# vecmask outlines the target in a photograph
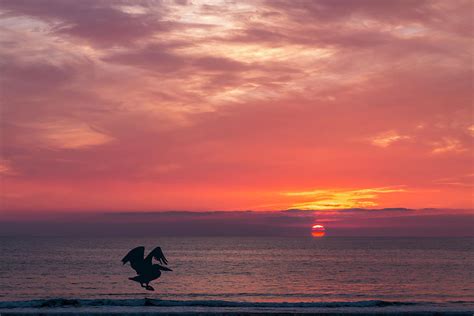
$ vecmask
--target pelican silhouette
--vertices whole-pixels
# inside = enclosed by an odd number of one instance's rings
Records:
[[[137,247],[129,251],[127,255],[121,260],[124,265],[128,262],[130,262],[131,266],[136,272],[139,275],[128,279],[138,282],[143,287],[150,291],[154,291],[153,287],[149,285],[149,282],[158,278],[161,276],[161,271],[173,271],[168,268],[158,264],[152,264],[152,259],[154,258],[162,264],[167,265],[168,262],[162,251],[160,247],[156,247],[153,251],[151,251],[145,259],[144,255],[145,247],[141,246],[142,247]]]

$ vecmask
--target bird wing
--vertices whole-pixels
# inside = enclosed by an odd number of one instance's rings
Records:
[[[122,259],[122,263],[125,264],[130,261],[131,267],[138,273],[136,274],[140,274],[144,264],[144,253],[145,249],[142,245],[141,247],[137,247],[129,251],[127,255]]]
[[[156,247],[147,257],[144,261],[150,264],[151,264],[152,258],[154,258],[162,264],[168,265],[168,262],[160,247]]]

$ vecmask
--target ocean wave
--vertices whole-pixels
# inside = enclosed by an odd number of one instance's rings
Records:
[[[87,307],[108,306],[131,307],[149,306],[164,307],[176,307],[180,306],[195,307],[238,307],[249,308],[253,307],[260,308],[277,308],[281,307],[286,308],[321,308],[362,307],[378,307],[399,306],[418,305],[423,303],[417,302],[405,302],[376,300],[354,301],[322,302],[249,302],[235,301],[213,300],[179,300],[141,299],[72,299],[57,298],[53,299],[49,299],[21,301],[0,302],[0,309],[23,308],[45,308],[68,307]]]

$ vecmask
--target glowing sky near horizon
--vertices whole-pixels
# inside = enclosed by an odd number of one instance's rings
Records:
[[[19,210],[111,211],[116,210],[251,210],[375,208],[392,207],[429,208],[473,208],[473,120],[472,1],[374,0],[348,1],[339,0],[145,1],[0,0],[0,70],[1,90],[0,211],[8,212]]]

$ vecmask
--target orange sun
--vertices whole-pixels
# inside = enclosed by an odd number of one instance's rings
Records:
[[[317,224],[319,225],[314,225],[313,224],[311,233],[313,237],[321,237],[325,236],[325,230],[324,226]]]

